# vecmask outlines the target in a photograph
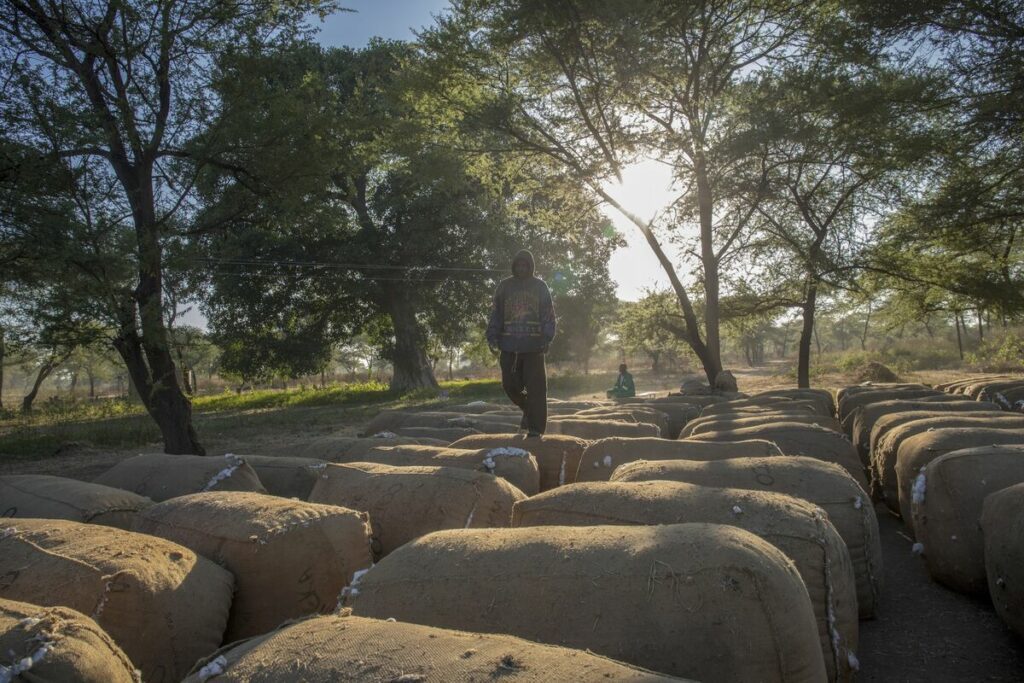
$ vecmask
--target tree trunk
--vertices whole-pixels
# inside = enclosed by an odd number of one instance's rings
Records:
[[[78,380],[78,372],[74,371],[72,374],[69,390],[70,397],[73,399],[75,396]]]
[[[403,291],[391,293],[387,302],[390,317],[394,330],[395,343],[391,360],[393,368],[390,390],[405,392],[424,388],[435,389],[439,387],[433,373],[431,363],[426,352],[426,337],[416,316],[415,310]]]
[[[61,362],[56,356],[51,355],[41,364],[38,371],[30,392],[23,397],[21,411],[27,415],[33,411],[33,403],[37,396],[41,385],[50,374]]]
[[[91,371],[87,371],[87,375],[89,384],[89,399],[95,399],[95,374]]]
[[[983,316],[982,310],[980,307],[977,310],[978,330],[979,342],[983,344],[984,342]]]
[[[961,331],[961,316],[958,310],[955,314],[955,319],[956,333],[959,356],[960,360],[964,361],[964,355]]]
[[[862,351],[866,351],[866,341],[868,334],[870,321],[872,310],[872,302],[869,302],[863,330],[860,341],[861,349]]]
[[[163,313],[162,266],[162,252],[156,215],[152,173],[153,159],[146,158],[131,166],[125,166],[123,162],[114,164],[131,206],[138,254],[138,283],[133,293],[134,307],[122,310],[120,334],[114,344],[126,364],[147,410],[160,429],[166,454],[205,454],[192,423],[191,404],[181,389],[172,354],[169,336]],[[142,334],[137,331],[135,319],[136,306]]]
[[[703,152],[698,152],[695,159],[694,170],[694,178],[696,182],[700,230],[701,258],[704,274],[705,304],[705,324],[707,355],[716,374],[722,369],[720,340],[719,273],[719,261],[714,249],[713,216],[713,195]],[[713,386],[715,378],[708,372],[709,383]]]
[[[798,359],[798,388],[810,388],[809,372],[811,343],[814,330],[814,320],[817,291],[817,282],[811,281],[808,285],[805,301],[803,307],[803,324],[799,342]]]
[[[147,359],[156,358],[162,360],[155,354],[151,355],[147,353],[137,333],[133,329],[123,330],[113,343],[129,371],[130,379],[148,413],[158,425],[163,438],[165,452],[171,454],[188,454],[205,455],[205,451],[200,444],[192,423],[191,404],[181,392],[177,384],[173,363],[168,352],[165,359],[170,363],[169,372],[153,372],[147,365]],[[158,385],[161,379],[173,382],[174,392],[167,387]],[[153,381],[152,377],[161,378]]]
[[[3,397],[4,375],[5,347],[5,335],[4,337],[5,330],[0,326],[0,410],[3,410]]]

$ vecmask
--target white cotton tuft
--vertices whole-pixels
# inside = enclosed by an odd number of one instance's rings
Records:
[[[197,676],[202,683],[212,678],[224,674],[228,665],[226,658],[221,654],[203,666],[198,673]]]
[[[848,651],[847,655],[849,667],[854,671],[859,671],[860,667],[859,660],[853,651]]]
[[[920,555],[924,553],[924,545],[919,542],[915,542],[912,547],[912,553],[916,555]]]
[[[222,481],[232,476],[237,469],[246,463],[242,458],[231,453],[228,453],[223,456],[228,463],[228,466],[219,472],[204,486],[203,491],[210,491]]]
[[[399,437],[396,433],[389,431],[384,431],[376,433],[371,438],[389,439],[393,439]]]
[[[603,459],[603,465],[606,467],[611,467],[612,463],[612,458],[610,455],[606,455]]]
[[[912,489],[912,502],[919,505],[925,502],[927,484],[924,468],[921,468],[920,472],[914,481]]]
[[[741,507],[735,504],[732,508],[733,515],[734,514],[738,515],[743,513],[743,511]]]
[[[528,451],[524,449],[515,447],[496,447],[487,451],[487,455],[489,458],[500,457],[527,457],[530,455]]]
[[[863,505],[863,501],[861,496],[857,496],[855,499],[854,504],[855,509],[861,509]]]

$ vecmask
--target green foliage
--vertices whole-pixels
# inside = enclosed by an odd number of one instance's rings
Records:
[[[1019,332],[1011,331],[995,337],[990,337],[974,352],[967,354],[966,361],[980,371],[987,372],[1019,372],[1024,371],[1024,336]]]

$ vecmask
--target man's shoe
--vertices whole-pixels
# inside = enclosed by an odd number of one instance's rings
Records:
[[[542,436],[542,433],[535,431],[532,430],[527,433],[527,438],[540,437]]]

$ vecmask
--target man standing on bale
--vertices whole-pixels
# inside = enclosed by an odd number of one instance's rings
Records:
[[[545,354],[555,334],[555,314],[550,292],[544,281],[534,276],[535,266],[532,254],[526,250],[522,250],[514,256],[512,263],[513,277],[502,280],[495,291],[486,337],[492,353],[500,352],[500,363],[503,389],[509,397],[523,412],[521,428],[526,429],[530,437],[544,434],[547,419]]]

